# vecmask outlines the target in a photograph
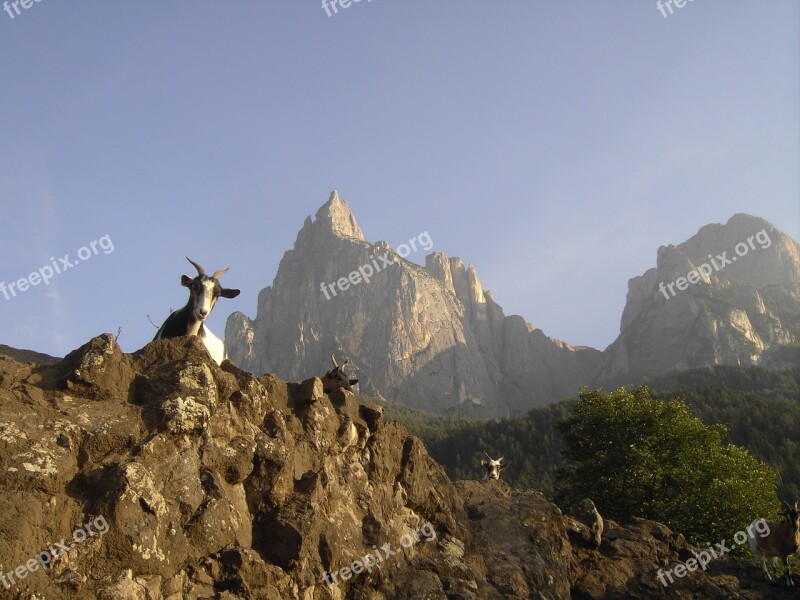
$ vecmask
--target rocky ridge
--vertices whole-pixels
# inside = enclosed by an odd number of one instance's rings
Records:
[[[224,599],[310,599],[691,598],[783,598],[783,588],[765,586],[756,568],[725,559],[717,562],[710,573],[693,573],[666,589],[656,578],[657,569],[687,558],[691,552],[682,537],[653,522],[640,520],[625,526],[606,520],[598,548],[599,516],[590,509],[569,517],[536,491],[512,491],[503,482],[449,481],[442,468],[429,457],[422,443],[396,423],[386,421],[379,406],[358,403],[349,391],[324,394],[318,377],[289,384],[269,374],[256,377],[227,362],[218,368],[196,337],[152,342],[135,354],[123,354],[111,334],[103,334],[51,366],[0,356],[0,578],[4,599],[118,598],[135,600]],[[377,566],[365,573],[366,556],[386,547]],[[94,524],[93,531],[77,536],[83,524]],[[339,581],[326,584],[332,571],[339,571]],[[36,561],[51,549],[56,558]]]

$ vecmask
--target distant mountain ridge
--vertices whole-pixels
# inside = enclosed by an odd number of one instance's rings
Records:
[[[329,368],[331,351],[350,360],[363,392],[434,412],[490,418],[516,414],[574,395],[582,384],[610,386],[634,382],[675,369],[721,364],[762,364],[782,369],[797,366],[800,334],[800,251],[797,243],[764,220],[739,213],[724,225],[708,225],[683,244],[659,248],[657,267],[631,280],[619,338],[603,352],[553,339],[518,315],[507,316],[488,290],[484,290],[474,267],[438,251],[426,256],[425,268],[406,260],[385,242],[368,243],[348,205],[334,191],[313,220],[308,216],[292,248],[284,254],[273,284],[260,291],[256,318],[235,312],[227,320],[225,338],[229,356],[240,367],[256,373],[271,372],[285,379],[299,380]],[[373,273],[368,283],[362,277],[346,278],[383,255],[393,263]],[[339,280],[347,288],[334,294],[331,285]],[[697,269],[693,282],[678,279]]]

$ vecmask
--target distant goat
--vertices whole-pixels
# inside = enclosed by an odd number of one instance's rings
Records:
[[[197,269],[198,275],[194,278],[185,275],[181,276],[181,285],[189,288],[190,296],[186,306],[170,314],[159,329],[154,340],[167,339],[190,335],[196,335],[201,338],[213,360],[220,365],[226,356],[223,341],[218,338],[204,325],[204,321],[208,318],[219,297],[234,298],[240,294],[240,290],[222,288],[218,280],[228,269],[216,271],[211,277],[207,276],[202,266],[187,257],[188,261]]]
[[[485,453],[488,459],[481,462],[481,464],[484,468],[486,472],[483,478],[483,481],[500,479],[500,473],[510,465],[508,463],[502,466],[503,456],[496,460],[492,459],[487,453]]]
[[[339,366],[332,352],[331,359],[334,368],[330,370],[321,378],[323,385],[323,391],[328,394],[338,387],[352,392],[352,386],[358,383],[359,379],[349,379],[345,372],[345,368],[350,360],[345,360],[343,364]]]
[[[774,559],[782,559],[784,566],[787,586],[793,586],[788,559],[789,555],[796,554],[800,549],[800,509],[797,502],[792,506],[785,502],[786,508],[778,513],[785,518],[779,521],[765,521],[768,528],[768,533],[758,538],[751,532],[762,519],[758,519],[750,525],[748,540],[750,548],[756,561],[761,563],[767,578],[771,581],[772,577],[767,566],[767,557]]]

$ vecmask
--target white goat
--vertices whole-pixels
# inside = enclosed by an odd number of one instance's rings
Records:
[[[198,276],[191,278],[185,275],[181,276],[181,285],[189,288],[190,296],[186,306],[170,314],[159,329],[154,340],[166,339],[189,335],[196,335],[200,337],[213,360],[219,365],[226,357],[224,342],[215,336],[204,324],[219,297],[234,298],[240,294],[240,290],[222,288],[218,280],[228,269],[216,271],[211,277],[207,276],[202,266],[187,257],[187,260],[198,270]]]

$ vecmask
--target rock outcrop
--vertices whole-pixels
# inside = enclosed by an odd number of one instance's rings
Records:
[[[575,347],[550,338],[518,316],[506,316],[488,291],[483,290],[474,267],[437,251],[427,257],[425,268],[404,259],[406,249],[394,250],[386,242],[368,243],[346,203],[334,192],[312,220],[309,216],[298,234],[293,250],[286,251],[272,285],[259,293],[257,316],[253,320],[238,312],[228,318],[225,335],[228,355],[235,364],[254,373],[271,372],[288,379],[298,379],[309,373],[322,373],[330,367],[328,357],[333,350],[349,359],[363,391],[427,410],[490,417],[520,413],[576,393],[580,385],[590,381],[600,360],[600,353],[592,348]],[[347,289],[324,287],[352,274],[356,273]],[[432,249],[433,239],[422,238],[419,250]],[[368,267],[372,274],[367,280],[358,269]]]
[[[0,358],[0,568],[8,574],[29,561],[33,572],[12,576],[3,595],[44,594],[48,598],[214,598],[342,598],[345,587],[383,590],[385,597],[402,597],[397,587],[415,578],[418,570],[472,569],[436,546],[439,537],[469,543],[461,501],[441,467],[428,456],[421,443],[396,424],[384,422],[380,406],[359,405],[349,391],[323,395],[318,378],[294,385],[268,375],[256,378],[227,362],[217,368],[197,337],[153,342],[135,355],[122,354],[111,335],[102,335],[50,367]],[[391,544],[378,568],[350,584],[327,586],[324,576],[387,544]],[[35,559],[60,540],[69,548],[52,561]],[[107,531],[72,537],[85,524],[100,521]]]
[[[721,559],[709,573],[693,573],[667,588],[656,580],[657,569],[690,557],[691,551],[680,536],[655,523],[641,520],[625,526],[601,519],[588,501],[575,518],[565,515],[536,491],[512,491],[503,481],[451,483],[420,442],[399,425],[385,420],[380,406],[357,403],[350,392],[323,393],[319,378],[289,384],[269,375],[255,377],[226,362],[218,368],[196,337],[156,341],[130,356],[122,353],[110,333],[95,338],[54,365],[38,365],[0,356],[0,584],[3,599],[110,599],[141,600],[224,599],[311,600],[351,598],[377,600],[429,598],[447,600],[522,598],[786,598],[780,586],[767,587],[756,567]]]
[[[256,373],[272,372],[289,379],[327,370],[331,350],[350,358],[363,392],[434,412],[494,418],[519,413],[574,395],[582,384],[610,387],[629,384],[676,369],[722,364],[756,364],[779,369],[797,367],[800,335],[800,245],[761,218],[735,214],[726,225],[707,225],[683,244],[659,248],[657,267],[631,280],[619,338],[602,353],[592,348],[573,346],[551,338],[519,316],[506,316],[490,292],[483,289],[474,267],[438,251],[427,255],[424,268],[405,259],[385,242],[369,244],[346,203],[334,192],[313,219],[307,218],[292,249],[285,253],[272,286],[261,290],[255,319],[238,312],[228,318],[225,335],[229,357],[239,366]],[[428,236],[422,249],[431,249],[434,241]],[[696,283],[684,278],[697,269]]]
[[[725,224],[706,225],[682,245],[659,247],[656,267],[629,281],[629,288],[619,338],[605,350],[595,383],[610,386],[634,382],[678,368],[693,368],[719,364],[740,365],[762,365],[768,368],[796,368],[800,365],[797,348],[800,341],[800,244],[763,219],[737,213]]]

